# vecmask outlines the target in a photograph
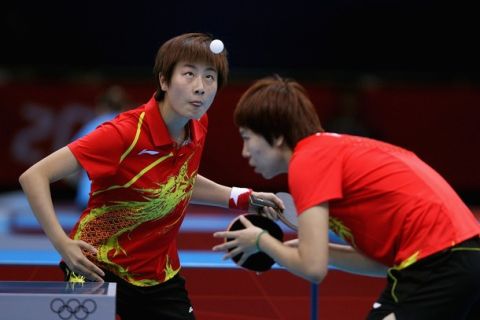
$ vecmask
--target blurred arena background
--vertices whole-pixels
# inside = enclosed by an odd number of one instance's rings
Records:
[[[211,110],[211,129],[202,169],[206,175],[225,183],[251,183],[274,189],[285,188],[277,182],[267,182],[254,175],[240,156],[240,144],[231,120],[231,114],[238,97],[253,79],[275,73],[295,78],[307,86],[327,129],[377,137],[410,148],[444,175],[469,202],[477,202],[480,185],[480,171],[476,166],[479,154],[480,130],[476,127],[480,111],[479,70],[479,50],[474,42],[480,25],[470,7],[439,1],[324,1],[313,3],[306,1],[289,2],[283,5],[273,1],[247,1],[237,5],[221,1],[210,1],[200,4],[189,1],[120,3],[111,1],[71,3],[26,1],[2,3],[0,26],[2,46],[0,53],[0,104],[2,115],[2,169],[0,173],[0,190],[6,191],[18,189],[16,178],[29,165],[69,141],[80,126],[92,117],[95,100],[108,85],[123,85],[134,106],[147,100],[153,92],[152,68],[156,50],[161,43],[179,33],[197,31],[207,32],[223,40],[229,53],[231,72],[229,83]],[[210,156],[219,152],[225,156],[221,158]],[[62,185],[61,191],[67,193],[69,189]]]

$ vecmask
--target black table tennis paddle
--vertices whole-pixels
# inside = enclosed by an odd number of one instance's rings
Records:
[[[263,252],[258,252],[248,257],[241,267],[254,271],[259,272],[269,271],[275,262],[270,256]],[[244,217],[248,219],[251,223],[258,227],[268,231],[269,234],[275,238],[283,242],[283,232],[281,228],[273,221],[266,217],[255,214],[245,214]],[[240,230],[245,228],[241,221],[237,218],[233,220],[228,228],[229,232],[230,231]],[[241,258],[242,254],[239,254],[231,258],[233,261],[238,264],[238,262]],[[227,238],[226,241],[232,240],[231,238]]]

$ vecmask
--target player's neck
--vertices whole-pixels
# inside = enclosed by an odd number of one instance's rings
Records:
[[[166,126],[169,132],[171,139],[179,145],[181,145],[188,137],[188,126],[189,118],[181,117],[161,102],[159,105],[159,109]]]
[[[181,146],[189,137],[189,126],[188,124],[181,128],[181,129],[178,133],[174,133],[170,132],[171,138],[178,146]]]
[[[284,164],[282,170],[283,168],[283,173],[284,173],[288,172],[288,168],[292,155],[292,151],[290,148],[286,147],[285,146],[282,150],[282,156]]]

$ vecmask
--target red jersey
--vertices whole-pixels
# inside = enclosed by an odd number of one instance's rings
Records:
[[[178,146],[171,140],[168,130],[160,113],[157,102],[152,98],[149,102],[135,109],[122,113],[113,120],[102,125],[93,132],[67,145],[92,180],[90,198],[87,209],[83,213],[72,231],[71,238],[87,241],[98,249],[98,255],[88,257],[101,267],[110,271],[127,281],[138,286],[151,286],[167,281],[179,271],[180,265],[176,244],[176,237],[184,216],[192,191],[205,141],[208,121],[206,114],[199,120],[191,120],[189,124],[190,138],[182,146]]]
[[[480,226],[474,216],[447,182],[436,172],[413,153],[401,148],[382,142],[366,138],[328,133],[318,133],[300,141],[294,150],[289,167],[289,186],[299,214],[309,208],[325,202],[329,202],[330,220],[329,226],[337,234],[365,255],[386,265],[404,267],[420,259],[467,239],[480,234]]]

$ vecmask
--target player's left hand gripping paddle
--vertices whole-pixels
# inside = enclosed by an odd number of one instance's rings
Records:
[[[241,266],[242,267],[254,271],[259,272],[269,271],[275,262],[270,256],[263,252],[258,252],[249,256]],[[270,235],[283,242],[283,232],[279,226],[273,221],[268,218],[255,214],[245,214],[244,217],[248,219],[251,223],[258,227],[268,231]],[[245,227],[238,217],[233,220],[228,228],[228,231],[234,231],[244,229]],[[237,265],[243,254],[241,253],[231,258]],[[231,241],[231,238],[227,238],[226,241]],[[229,249],[230,252],[233,249]]]

